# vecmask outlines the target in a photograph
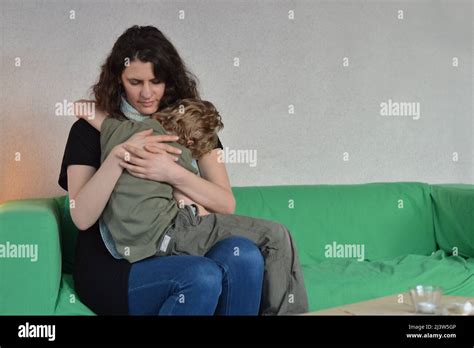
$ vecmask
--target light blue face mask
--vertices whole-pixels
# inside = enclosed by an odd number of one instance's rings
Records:
[[[142,114],[131,105],[122,94],[120,108],[122,112],[128,119],[141,122],[147,119],[149,119],[149,116],[145,115]]]

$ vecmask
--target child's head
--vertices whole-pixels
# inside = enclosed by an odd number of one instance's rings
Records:
[[[198,159],[215,148],[217,144],[217,132],[223,128],[223,124],[220,116],[217,110],[211,102],[195,99],[182,99],[177,103],[158,112],[151,115],[151,117],[159,121],[167,131],[180,137],[178,143],[188,148],[191,152],[194,158]]]

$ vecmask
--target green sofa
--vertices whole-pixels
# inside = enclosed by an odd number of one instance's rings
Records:
[[[442,286],[448,295],[474,296],[474,185],[463,184],[435,185],[420,183],[401,182],[351,185],[328,185],[241,187],[233,188],[237,203],[237,214],[278,221],[290,229],[297,245],[304,273],[311,311],[318,310],[396,293],[403,293],[416,284],[434,284]],[[92,311],[81,303],[75,292],[71,272],[73,264],[75,238],[78,232],[70,219],[67,196],[49,198],[12,201],[0,205],[0,314],[21,315],[94,315]],[[38,246],[36,260],[32,247],[28,255],[25,247],[23,258],[15,257],[12,246],[22,244]]]

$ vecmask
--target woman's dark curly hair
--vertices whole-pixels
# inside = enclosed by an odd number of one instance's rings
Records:
[[[118,38],[105,62],[102,66],[99,80],[92,88],[97,107],[112,117],[119,118],[124,115],[120,110],[121,96],[124,92],[121,82],[121,75],[126,66],[126,61],[131,62],[137,59],[142,62],[152,62],[155,78],[165,83],[165,91],[157,111],[174,104],[181,99],[190,98],[201,99],[197,90],[197,78],[191,73],[187,69],[176,49],[160,30],[152,26],[139,26],[135,25],[127,30]]]

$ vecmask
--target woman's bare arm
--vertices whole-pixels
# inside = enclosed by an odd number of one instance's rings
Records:
[[[170,184],[177,188],[189,197],[203,206],[211,212],[227,214],[233,214],[235,211],[236,204],[226,169],[225,164],[218,161],[219,154],[219,150],[215,149],[201,158],[198,163],[202,177],[200,177],[182,168],[184,170],[179,170],[171,180]]]
[[[123,161],[119,164],[124,168],[132,175],[150,180],[166,182],[170,184],[181,191],[195,202],[199,203],[211,212],[227,214],[235,213],[235,199],[232,192],[226,169],[224,163],[219,162],[219,150],[216,149],[205,155],[198,162],[202,177],[197,176],[167,157],[163,156],[163,151],[152,145],[146,145],[144,149],[138,148],[134,146],[123,146],[131,155],[127,162]]]
[[[112,151],[102,164],[98,170],[91,166],[83,165],[71,165],[67,167],[68,183],[68,190],[70,199],[71,215],[72,220],[79,230],[85,230],[92,226],[99,218],[103,211],[109,199],[115,185],[123,170],[119,164],[121,159],[116,149]]]
[[[71,201],[71,216],[74,223],[79,229],[84,230],[93,225],[98,219],[102,213],[117,181],[124,169],[119,165],[121,161],[128,157],[124,146],[130,145],[142,148],[145,144],[150,142],[156,147],[163,146],[166,150],[168,146],[175,151],[176,149],[164,142],[175,141],[177,137],[169,135],[152,136],[152,129],[136,133],[125,142],[114,147],[97,171],[94,167],[85,165],[70,165],[67,170],[68,176],[68,190]],[[165,158],[175,164],[176,158],[164,150],[162,150]]]

